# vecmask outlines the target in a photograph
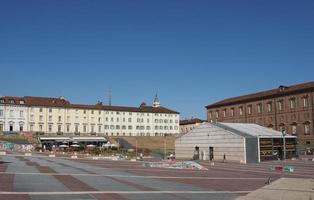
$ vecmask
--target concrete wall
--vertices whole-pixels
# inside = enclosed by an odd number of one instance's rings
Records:
[[[209,146],[214,147],[214,160],[223,160],[223,155],[226,154],[226,161],[237,162],[246,162],[245,142],[244,138],[238,135],[208,123],[204,123],[199,126],[188,133],[176,139],[175,146],[175,150],[176,158],[181,159],[192,159],[196,145],[200,150],[200,159],[202,159],[202,152],[205,152],[205,159],[208,160],[209,158]]]

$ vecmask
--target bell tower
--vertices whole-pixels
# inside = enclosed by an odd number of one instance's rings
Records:
[[[153,104],[153,107],[158,108],[156,107],[160,107],[160,102],[156,93]]]

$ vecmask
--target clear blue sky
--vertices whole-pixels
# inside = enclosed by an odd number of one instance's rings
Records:
[[[175,0],[156,1],[84,0],[47,0],[29,1],[1,0],[0,5],[0,95],[64,96],[74,103],[96,103],[97,99],[107,103],[108,90],[112,87],[113,104],[137,106],[143,101],[151,103],[157,91],[162,105],[181,112],[183,118],[191,116],[205,118],[205,106],[221,99],[285,85],[313,81],[314,71],[314,1],[306,0],[302,1],[288,0],[207,1]]]

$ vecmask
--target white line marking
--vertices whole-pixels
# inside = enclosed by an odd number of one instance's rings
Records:
[[[70,173],[23,173],[15,172],[17,173],[11,172],[0,172],[0,174],[4,174],[23,175],[33,175],[50,176],[54,175],[59,176],[63,175],[76,176],[83,176],[102,177],[111,177],[130,178],[140,178],[147,179],[151,178],[152,179],[191,179],[210,180],[266,180],[267,178],[258,177],[260,178],[254,178],[230,177],[185,177],[165,176],[147,176],[127,175],[116,175],[96,174],[90,174]]]
[[[0,196],[1,194],[8,195],[16,195],[20,194],[33,195],[65,195],[84,194],[227,194],[246,194],[253,191],[70,191],[68,192],[0,192]]]

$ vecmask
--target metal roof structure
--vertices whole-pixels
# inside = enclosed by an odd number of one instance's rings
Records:
[[[283,138],[283,136],[282,132],[278,131],[268,128],[261,126],[257,124],[241,123],[218,123],[214,125],[216,125],[221,128],[223,128],[227,130],[236,133],[240,133],[238,134],[245,137],[249,137],[268,138]],[[286,133],[285,138],[295,138],[297,137],[289,134],[287,134]]]

